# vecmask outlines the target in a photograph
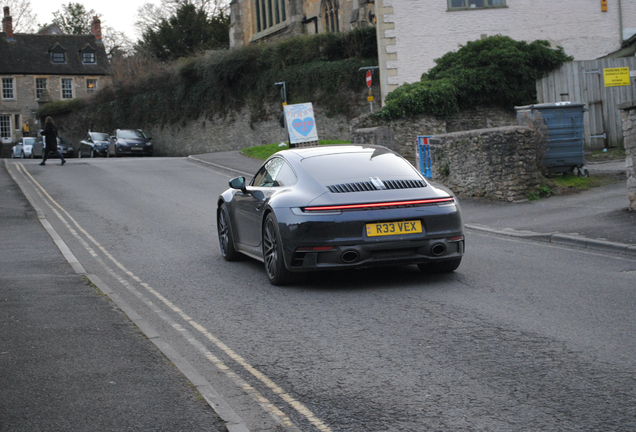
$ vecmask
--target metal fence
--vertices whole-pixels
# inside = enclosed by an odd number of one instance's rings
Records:
[[[584,122],[585,144],[586,149],[596,149],[618,147],[622,147],[623,143],[622,123],[620,110],[616,108],[618,104],[636,99],[636,76],[629,76],[629,85],[613,86],[606,86],[604,78],[604,69],[628,68],[631,74],[636,73],[636,57],[629,58],[603,59],[584,61],[578,61],[567,63],[560,68],[537,82],[537,96],[539,103],[568,101],[585,103],[588,110],[585,114]]]

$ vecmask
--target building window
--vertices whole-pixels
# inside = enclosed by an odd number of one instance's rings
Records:
[[[490,8],[493,7],[505,7],[506,5],[505,0],[448,0],[448,4],[449,10],[460,9]]]
[[[339,32],[338,4],[338,0],[323,0],[322,5],[322,9],[325,19],[325,29],[328,31],[335,32]]]
[[[65,53],[63,52],[52,52],[51,54],[52,62],[57,63],[65,63]]]
[[[2,78],[2,98],[5,99],[15,99],[14,86],[14,79],[12,78]]]
[[[11,130],[11,115],[0,115],[0,137],[3,141],[9,139],[11,139],[12,135]]]
[[[256,23],[256,31],[259,32],[263,31],[275,25],[286,21],[286,9],[285,0],[254,0],[255,10],[254,8]]]
[[[62,95],[62,99],[72,99],[73,97],[73,79],[65,78],[64,77],[61,81]]]
[[[85,64],[92,64],[96,63],[96,57],[94,52],[83,52],[82,55],[82,62]]]
[[[42,98],[43,91],[44,92],[47,88],[47,78],[36,78],[36,99],[38,99]]]
[[[14,127],[16,131],[19,131],[21,129],[20,114],[15,114],[14,117]]]
[[[86,89],[87,93],[92,93],[96,91],[97,89],[97,79],[86,79]]]

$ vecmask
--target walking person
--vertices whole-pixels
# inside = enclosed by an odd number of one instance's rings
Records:
[[[43,153],[43,161],[38,165],[45,165],[46,160],[48,156],[49,152],[56,154],[61,160],[61,165],[64,165],[66,161],[65,160],[62,155],[59,151],[57,145],[57,137],[58,135],[56,126],[55,126],[52,118],[50,116],[46,117],[44,130],[39,133],[44,136],[45,146]]]

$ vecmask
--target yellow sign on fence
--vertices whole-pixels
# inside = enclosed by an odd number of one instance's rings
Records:
[[[603,69],[605,87],[622,86],[630,86],[630,76],[628,67],[621,67],[619,68],[609,68]]]

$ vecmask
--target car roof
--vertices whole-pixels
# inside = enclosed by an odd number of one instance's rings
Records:
[[[356,153],[396,153],[391,150],[382,146],[362,144],[338,144],[334,145],[328,145],[307,147],[295,148],[290,149],[279,152],[279,154],[293,153],[303,159],[306,158],[333,154]]]
[[[357,145],[346,144],[342,145],[317,146],[284,150],[273,155],[272,159],[278,155],[290,162],[299,177],[305,180],[311,178],[323,186],[327,186],[331,184],[368,181],[370,177],[377,177],[383,180],[424,180],[416,168],[394,151],[382,146],[361,144]]]

